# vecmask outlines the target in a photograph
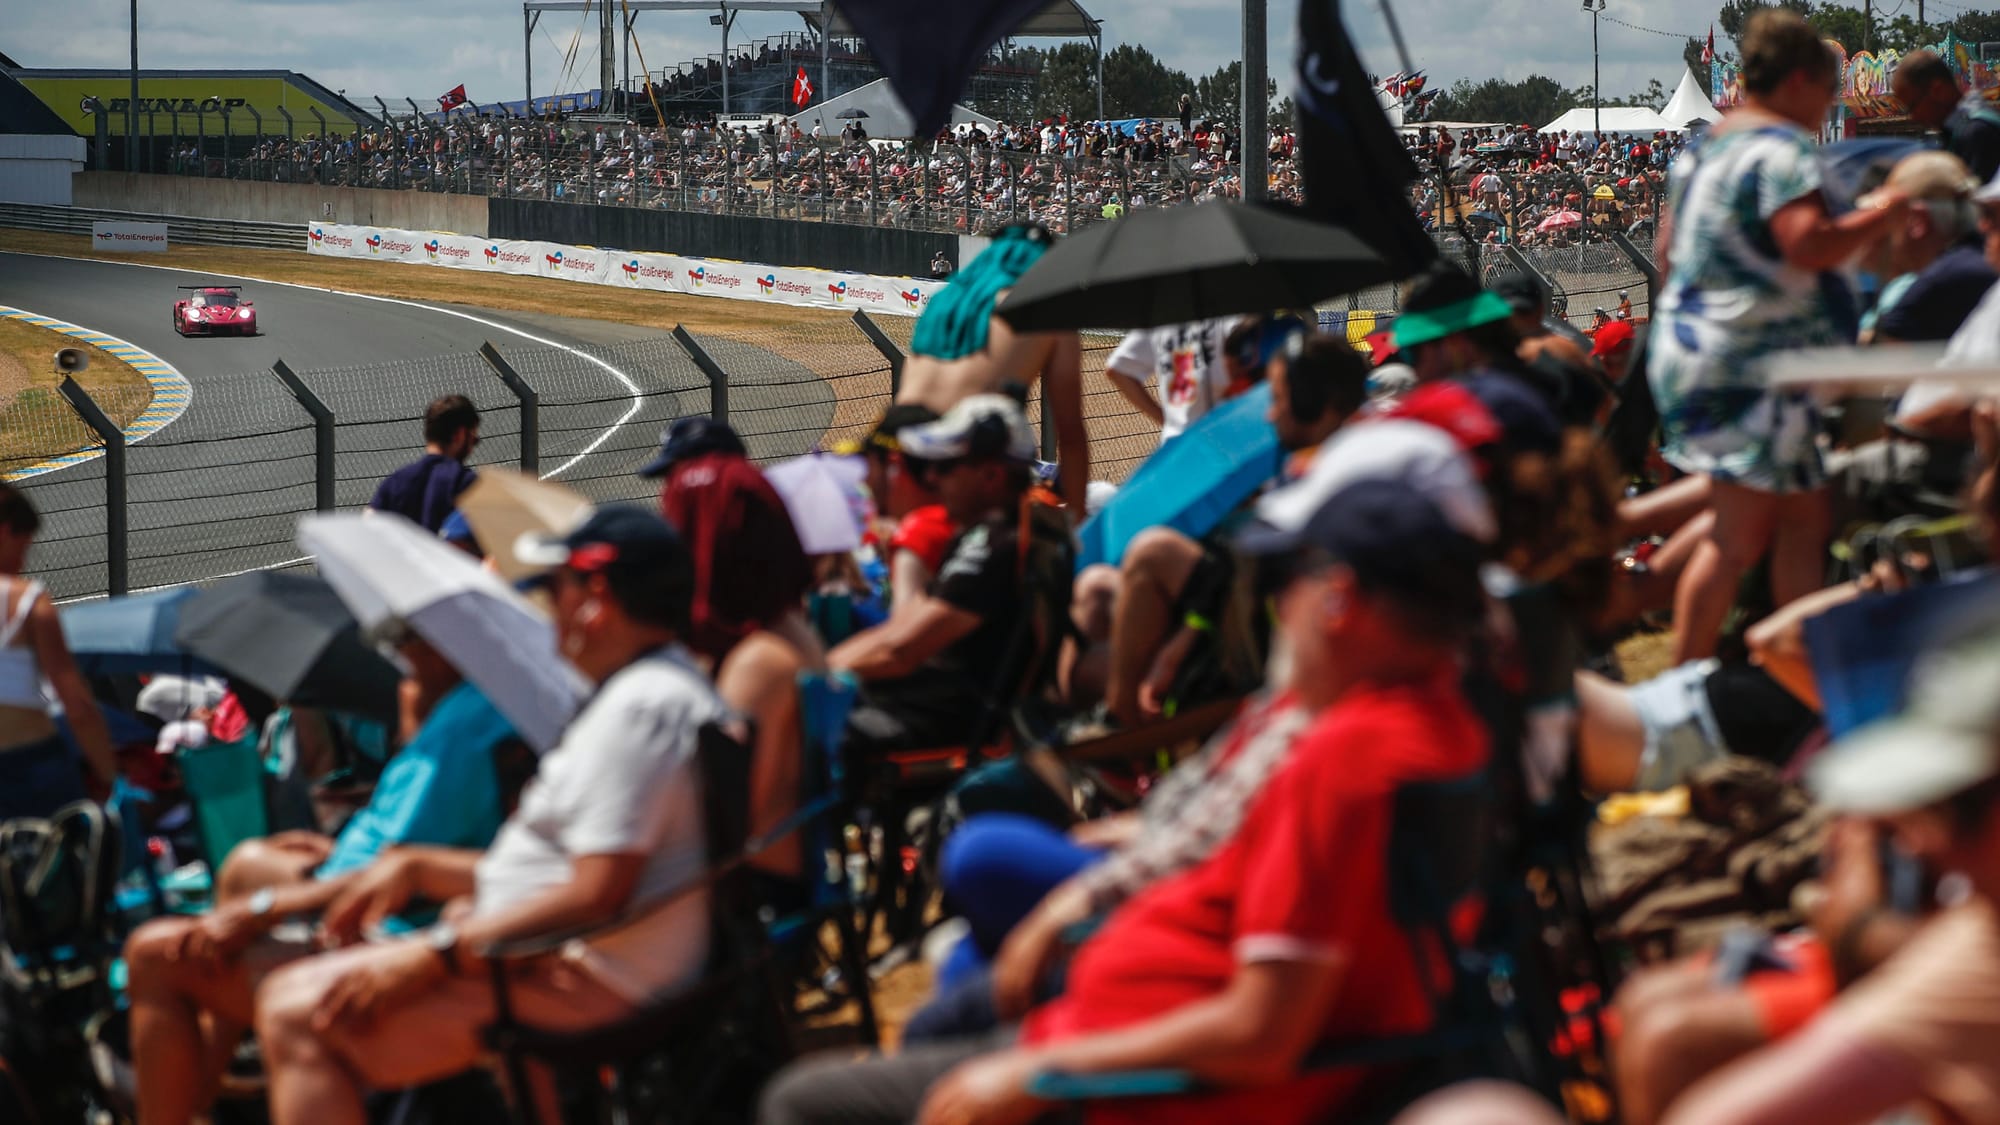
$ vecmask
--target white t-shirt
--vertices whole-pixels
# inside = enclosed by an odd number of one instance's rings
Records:
[[[1163,416],[1162,441],[1173,438],[1220,401],[1229,383],[1223,356],[1224,343],[1239,319],[1233,316],[1129,332],[1107,360],[1107,370],[1146,383],[1157,382]]]
[[[730,714],[709,683],[696,671],[685,649],[675,647],[637,661],[609,678],[571,723],[557,746],[540,759],[538,773],[476,868],[475,915],[490,915],[570,881],[576,856],[639,853],[649,857],[625,914],[634,917],[699,875],[706,863],[696,754],[700,727]],[[574,954],[607,984],[638,1004],[692,978],[704,963],[709,925],[706,893],[687,893],[654,917],[589,940]]]
[[[2000,285],[1990,289],[1952,336],[1942,361],[1943,366],[2000,364]],[[1917,380],[1908,387],[1898,405],[1894,419],[1900,423],[1946,403],[1971,400],[1974,396],[1966,384],[1946,381]]]

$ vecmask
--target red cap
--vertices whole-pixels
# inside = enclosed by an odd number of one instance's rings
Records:
[[[1598,328],[1593,338],[1592,355],[1601,357],[1628,349],[1634,341],[1634,330],[1631,322],[1624,320],[1612,320]]]

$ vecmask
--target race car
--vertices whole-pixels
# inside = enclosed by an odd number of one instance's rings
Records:
[[[172,318],[174,330],[181,335],[257,335],[257,322],[254,303],[241,299],[239,286],[181,286],[192,293],[174,303]]]

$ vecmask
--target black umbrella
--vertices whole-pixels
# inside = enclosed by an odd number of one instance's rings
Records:
[[[864,110],[857,107],[842,110],[836,114],[836,119],[857,119],[868,118],[870,115]]]
[[[1275,206],[1217,202],[1198,205],[1142,210],[1062,239],[1018,281],[995,311],[1019,331],[1101,328],[1144,328],[1235,314],[1307,308],[1319,301],[1395,279],[1395,272],[1382,257],[1347,230]]]
[[[316,576],[282,572],[256,572],[226,580],[185,602],[174,638],[189,652],[275,698],[288,703],[381,718],[395,718],[399,675],[395,668],[359,636],[355,620],[328,584]]]

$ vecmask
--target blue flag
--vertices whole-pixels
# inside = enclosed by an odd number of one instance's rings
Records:
[[[1382,255],[1401,276],[1414,275],[1439,256],[1436,247],[1416,217],[1409,190],[1419,172],[1384,113],[1340,19],[1338,0],[1302,0],[1300,7],[1295,99],[1299,111],[1298,156],[1306,213],[1346,227]]]
[[[1031,15],[1047,5],[1050,0],[839,0],[838,8],[867,43],[895,91],[915,120],[914,133],[919,139],[932,137],[949,123],[951,109],[984,54]]]

